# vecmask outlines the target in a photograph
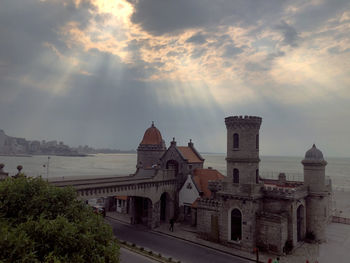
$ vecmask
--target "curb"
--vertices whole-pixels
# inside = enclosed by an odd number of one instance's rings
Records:
[[[160,231],[154,230],[150,230],[150,232],[167,236],[181,240],[194,244],[200,246],[214,250],[218,251],[225,254],[231,255],[236,257],[254,262],[256,262],[256,259],[254,259],[239,255],[231,253],[227,251],[223,250],[219,248],[215,248],[204,244],[198,243],[194,241],[190,240],[180,237],[176,236]],[[129,224],[124,221],[121,220],[113,217],[107,216],[105,216],[113,220],[115,220],[123,224],[131,227],[132,225]],[[259,260],[259,263],[265,263],[263,262]]]
[[[181,240],[194,244],[200,246],[214,250],[218,251],[222,253],[230,255],[247,260],[254,262],[256,262],[256,259],[254,259],[243,256],[228,252],[228,251],[223,250],[219,248],[215,248],[204,244],[198,243],[194,241],[190,240],[180,237],[169,234],[160,231],[154,230],[149,231],[152,232],[165,235],[168,236]],[[265,263],[263,262],[259,260],[259,263]]]

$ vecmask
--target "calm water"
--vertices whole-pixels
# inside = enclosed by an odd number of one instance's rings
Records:
[[[60,177],[67,178],[77,176],[100,176],[127,175],[135,172],[136,158],[136,154],[98,154],[98,155],[87,157],[73,157],[51,156],[49,162],[49,178]],[[277,177],[279,172],[285,172],[290,180],[302,180],[302,176],[303,168],[301,163],[302,157],[273,157],[261,156],[260,171],[261,175],[265,177]],[[23,172],[30,176],[40,176],[47,177],[47,168],[42,165],[47,165],[48,160],[48,156],[20,157],[0,156],[0,163],[5,163],[5,171],[13,175],[17,172],[16,168],[19,164],[24,167]],[[326,167],[326,174],[332,178],[333,186],[336,188],[350,191],[350,158],[327,158],[328,164]],[[221,173],[226,174],[226,163],[224,154],[203,154],[205,161],[205,167],[212,167],[220,171]]]

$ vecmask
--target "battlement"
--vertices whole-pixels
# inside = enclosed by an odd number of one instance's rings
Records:
[[[274,185],[264,185],[263,190],[265,196],[267,197],[271,197],[285,199],[296,199],[307,196],[307,188],[303,185],[298,186],[293,188],[289,187],[281,187]]]
[[[262,121],[262,118],[257,116],[250,116],[244,115],[246,116],[230,116],[225,118],[225,123],[227,128],[238,128],[244,126],[244,127],[255,128],[259,129],[261,125]]]

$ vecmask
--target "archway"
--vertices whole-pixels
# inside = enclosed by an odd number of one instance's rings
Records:
[[[179,165],[177,161],[173,160],[168,160],[166,164],[166,169],[170,169],[175,170],[175,175],[177,176],[179,169]]]
[[[170,217],[172,216],[171,211],[171,201],[170,197],[168,193],[164,192],[161,196],[160,201],[160,220],[161,222],[165,222],[169,221]]]
[[[240,241],[242,238],[242,215],[239,209],[233,209],[231,212],[231,240],[236,241]]]
[[[131,198],[132,202],[132,224],[141,224],[147,226],[152,222],[149,222],[152,217],[152,201],[148,198],[136,196]]]
[[[300,205],[297,210],[297,241],[299,242],[303,240],[304,236],[304,206],[302,205]]]

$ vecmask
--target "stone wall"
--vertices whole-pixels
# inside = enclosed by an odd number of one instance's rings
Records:
[[[151,165],[156,165],[160,162],[160,158],[163,154],[165,151],[165,150],[157,147],[153,149],[151,148],[147,149],[144,147],[139,147],[139,148],[137,151],[137,167],[149,168],[153,166]]]
[[[257,216],[257,245],[261,250],[266,251],[272,252],[281,255],[284,251],[284,247],[288,238],[288,220],[286,215],[281,215],[264,213]]]
[[[261,200],[245,200],[233,199],[229,199],[224,201],[220,210],[220,239],[222,243],[234,245],[239,247],[244,250],[252,251],[255,246],[256,242],[256,214],[260,212],[262,207]],[[242,238],[240,242],[236,242],[233,240],[231,240],[231,211],[234,209],[239,209],[242,215]]]

